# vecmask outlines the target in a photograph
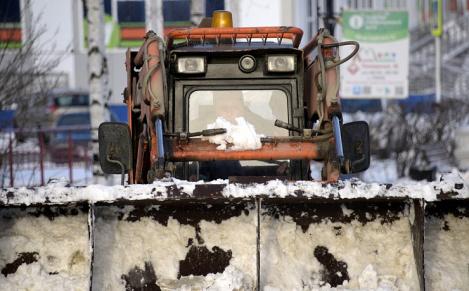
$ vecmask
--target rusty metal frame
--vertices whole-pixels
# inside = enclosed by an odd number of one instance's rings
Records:
[[[250,44],[253,38],[267,39],[268,38],[277,38],[277,43],[280,45],[283,39],[291,39],[293,43],[293,47],[297,48],[300,44],[303,32],[300,28],[282,26],[278,27],[249,27],[227,28],[202,28],[182,29],[174,30],[168,33],[168,38],[167,43],[170,50],[173,46],[175,40],[184,40],[187,46],[191,40],[202,41],[201,45],[204,45],[207,39],[215,40],[218,45],[222,39],[236,40],[237,39],[246,39],[249,44]],[[233,41],[234,44],[237,41]]]
[[[169,145],[168,160],[177,161],[203,161],[226,160],[280,160],[284,159],[301,160],[315,160],[325,158],[328,149],[327,141],[318,143],[312,140],[300,140],[284,139],[273,142],[262,142],[262,148],[255,150],[241,150],[237,151],[231,150],[216,150],[217,145],[195,138],[186,143],[179,142],[178,140],[171,140]]]

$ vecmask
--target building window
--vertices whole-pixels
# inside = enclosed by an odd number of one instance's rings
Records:
[[[206,16],[210,17],[212,15],[213,11],[219,10],[223,10],[225,9],[224,0],[206,0]]]
[[[163,11],[164,19],[165,23],[170,24],[176,22],[189,22],[190,26],[190,0],[164,0],[163,3]]]
[[[0,3],[0,23],[19,23],[21,22],[20,1],[21,0],[1,0]]]
[[[126,1],[119,1],[117,9],[118,13],[118,19],[119,23],[142,23],[144,27],[145,19],[145,2],[141,0],[128,0]]]
[[[21,28],[21,17],[20,0],[0,0],[0,46],[3,47],[4,45],[17,47],[16,46],[21,44],[22,35]]]

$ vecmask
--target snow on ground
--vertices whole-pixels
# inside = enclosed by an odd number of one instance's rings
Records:
[[[257,134],[253,125],[248,122],[242,117],[236,117],[236,124],[233,124],[224,118],[219,116],[214,123],[207,125],[207,129],[221,128],[225,128],[227,132],[224,134],[217,135],[203,138],[211,143],[218,144],[217,150],[253,150],[261,148],[261,135]]]
[[[15,187],[35,185],[41,185],[41,180],[39,164],[34,166],[26,167],[21,166],[21,167],[14,168],[14,183]],[[83,165],[84,163],[79,164],[75,163],[72,169],[73,186],[82,186],[90,184],[93,180],[92,173],[92,169],[91,165],[87,166]],[[49,163],[44,164],[44,181],[46,182],[50,180],[65,177],[69,178],[69,169],[68,165]],[[1,177],[0,185],[10,185],[10,178],[9,169],[5,168]]]
[[[387,159],[383,160],[375,159],[372,156],[369,169],[368,169],[359,175],[361,180],[365,182],[378,183],[394,183],[399,180],[399,176],[397,172],[397,164],[396,160],[392,159]]]

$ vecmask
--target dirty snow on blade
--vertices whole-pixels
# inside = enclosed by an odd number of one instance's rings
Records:
[[[454,171],[443,175],[436,182],[404,182],[391,185],[372,183],[365,183],[358,180],[339,181],[334,184],[328,184],[312,181],[291,181],[272,180],[266,183],[242,184],[230,183],[226,180],[216,180],[208,182],[199,181],[193,182],[175,179],[164,180],[145,185],[116,186],[91,185],[84,187],[69,187],[65,180],[54,181],[43,187],[29,188],[7,188],[0,190],[0,203],[4,205],[60,204],[76,202],[97,202],[114,201],[121,199],[130,201],[151,199],[158,200],[165,200],[175,195],[193,198],[195,189],[204,185],[219,185],[221,196],[228,198],[245,198],[258,196],[283,197],[297,197],[346,199],[361,198],[371,199],[377,197],[404,197],[429,201],[434,201],[443,197],[459,199],[469,198],[469,182],[460,172]]]

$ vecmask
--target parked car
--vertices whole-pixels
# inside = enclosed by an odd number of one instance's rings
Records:
[[[74,161],[85,160],[91,157],[91,122],[89,108],[80,106],[75,108],[68,108],[65,113],[57,116],[53,127],[55,131],[51,134],[50,147],[51,158],[53,162],[60,163],[65,163],[72,159]],[[116,115],[111,112],[110,111],[111,121],[117,121]]]
[[[49,98],[48,105],[50,127],[56,126],[59,118],[65,114],[74,112],[77,110],[88,110],[89,106],[89,93],[83,90],[54,90],[49,94]]]

